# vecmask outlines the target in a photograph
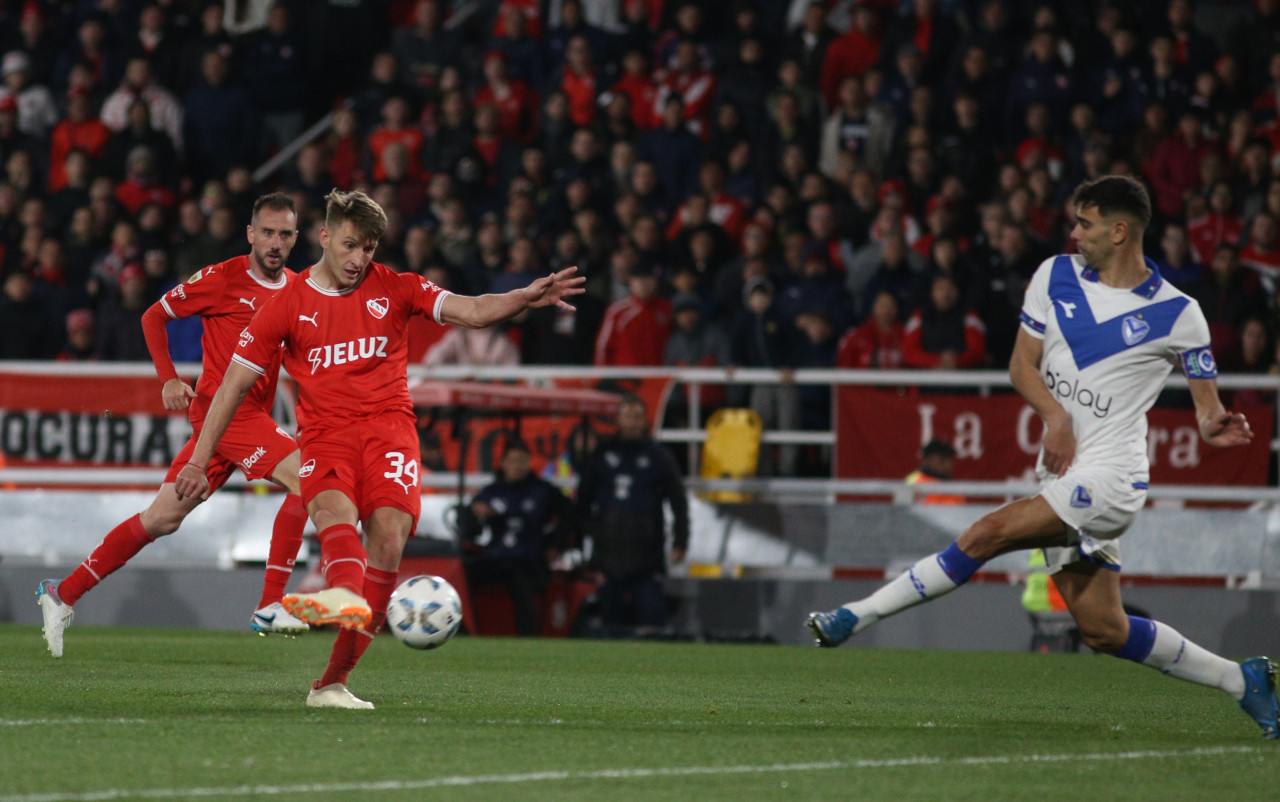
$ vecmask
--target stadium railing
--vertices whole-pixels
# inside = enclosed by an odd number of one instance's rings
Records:
[[[689,387],[689,420],[700,420],[699,389],[704,385],[775,385],[787,381],[780,371],[768,369],[701,368],[614,368],[546,366],[441,366],[429,368],[415,364],[408,369],[410,379],[466,380],[527,383],[533,386],[551,386],[557,381],[616,382],[639,379],[670,379]],[[830,502],[838,498],[888,498],[899,504],[910,503],[918,495],[943,491],[974,498],[1003,499],[1034,493],[1035,485],[1027,482],[979,481],[908,486],[897,480],[798,478],[723,479],[715,480],[688,478],[687,485],[692,491],[735,491],[752,493],[756,500]],[[790,380],[798,385],[849,385],[966,390],[986,394],[1013,386],[1004,371],[949,371],[804,369],[793,371]],[[158,483],[164,475],[164,468],[0,467],[0,486],[134,486]],[[1153,501],[1174,503],[1183,501],[1264,504],[1280,502],[1280,488],[1207,485],[1156,485],[1149,490]],[[85,364],[10,362],[2,367],[33,376],[52,375],[155,377],[150,363]],[[688,464],[697,466],[705,431],[694,424],[683,428],[659,428],[655,435],[660,441],[687,448]],[[1280,376],[1224,375],[1218,378],[1219,389],[1273,392],[1280,422]],[[766,429],[763,443],[836,446],[835,430],[811,431]],[[458,487],[457,475],[423,473],[422,486],[446,490]],[[469,473],[463,478],[467,488],[479,487],[491,478],[487,473]],[[1280,441],[1273,432],[1258,433],[1271,439],[1272,460],[1280,453]],[[180,376],[194,376],[200,371],[197,364],[178,365]],[[1186,378],[1171,375],[1166,388],[1186,388]],[[231,485],[244,483],[237,473]]]

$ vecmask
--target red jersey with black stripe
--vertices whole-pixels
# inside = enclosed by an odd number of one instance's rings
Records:
[[[442,324],[441,307],[449,292],[413,273],[398,274],[381,264],[371,263],[361,283],[344,291],[324,290],[308,276],[292,282],[257,314],[239,340],[233,360],[263,375],[268,371],[272,355],[283,347],[284,365],[299,387],[297,418],[303,434],[356,422],[397,410],[413,414],[407,383],[408,320],[414,316],[425,316]]]
[[[195,388],[197,396],[189,406],[189,419],[196,425],[203,421],[214,396],[222,381],[241,334],[249,324],[256,312],[298,276],[286,268],[277,282],[269,283],[253,274],[247,254],[202,269],[164,295],[159,302],[171,319],[200,315],[203,323],[202,345],[203,353],[202,371]],[[270,413],[275,395],[281,356],[279,352],[264,358],[262,363],[264,379],[254,384],[242,405],[241,409],[257,409]]]

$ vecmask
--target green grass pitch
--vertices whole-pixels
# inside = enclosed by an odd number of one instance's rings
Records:
[[[37,627],[0,625],[0,802],[121,799],[492,800],[857,800],[1262,800],[1280,796],[1280,743],[1263,741],[1256,727],[1223,694],[1173,680],[1122,661],[1094,656],[808,649],[770,646],[458,638],[435,652],[414,652],[386,636],[377,638],[350,681],[353,692],[376,703],[375,711],[311,710],[302,704],[308,684],[322,669],[333,635],[323,631],[292,640],[225,632],[74,627],[67,633],[65,658],[55,661],[47,653]]]

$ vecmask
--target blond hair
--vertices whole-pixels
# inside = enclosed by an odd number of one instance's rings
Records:
[[[344,222],[350,222],[359,236],[366,242],[377,243],[388,226],[388,218],[382,207],[361,190],[346,192],[335,189],[326,196],[326,206],[325,227],[332,233]]]

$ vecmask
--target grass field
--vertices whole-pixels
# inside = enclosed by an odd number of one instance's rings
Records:
[[[1114,659],[1093,656],[809,649],[766,646],[460,638],[435,652],[415,653],[386,636],[378,638],[351,679],[353,692],[376,703],[376,711],[310,710],[303,705],[306,688],[323,666],[333,635],[319,632],[292,641],[243,633],[82,627],[69,630],[63,660],[49,658],[37,627],[0,626],[0,801],[200,798],[554,800],[879,799],[1263,800],[1280,795],[1280,743],[1262,741],[1256,728],[1227,697]]]

